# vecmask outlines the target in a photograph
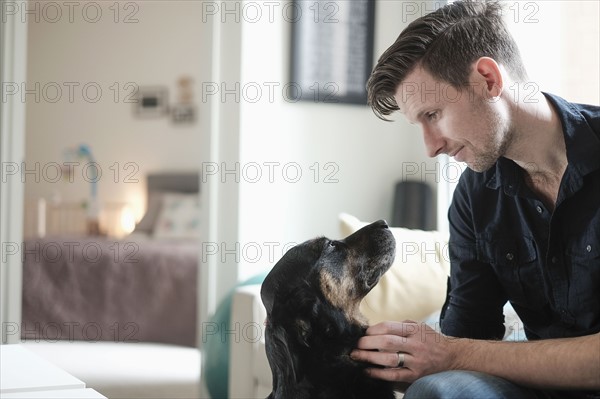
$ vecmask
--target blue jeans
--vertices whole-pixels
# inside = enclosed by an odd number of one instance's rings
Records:
[[[552,392],[539,391],[519,386],[501,378],[477,372],[465,371],[447,371],[441,373],[430,375],[417,380],[406,390],[404,399],[435,399],[433,398],[444,399],[530,399],[553,398]]]

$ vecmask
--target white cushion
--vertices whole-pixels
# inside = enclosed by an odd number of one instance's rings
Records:
[[[372,325],[382,321],[422,320],[435,311],[441,309],[446,297],[447,283],[450,267],[447,243],[448,239],[447,235],[434,231],[425,231],[394,227],[390,229],[396,240],[396,256],[393,264],[362,302],[359,308]],[[341,233],[344,237],[349,235],[368,224],[351,215],[343,213],[339,215]]]

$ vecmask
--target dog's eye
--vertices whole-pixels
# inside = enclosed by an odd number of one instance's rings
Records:
[[[325,250],[328,252],[339,253],[337,252],[342,251],[342,249],[346,247],[345,243],[338,241],[332,240],[330,241],[329,241]]]

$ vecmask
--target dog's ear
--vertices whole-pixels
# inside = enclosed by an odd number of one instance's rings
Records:
[[[309,347],[313,334],[313,326],[311,320],[315,314],[315,294],[307,292],[311,286],[304,284],[289,291],[285,297],[273,303],[272,311],[268,316],[266,332],[266,343],[267,355],[273,374],[273,384],[274,392],[277,392],[277,387],[280,382],[283,389],[292,382],[297,383],[302,380],[303,376],[300,365],[300,358],[305,349]]]
[[[308,320],[304,318],[297,318],[295,321],[296,330],[297,334],[297,340],[303,345],[310,348],[310,340],[313,330],[312,323]]]
[[[311,347],[314,336],[316,332],[316,324],[319,320],[323,304],[321,300],[308,283],[299,286],[291,291],[287,302],[284,306],[290,314],[290,320],[293,323],[289,326],[288,331],[299,344],[304,347]]]
[[[299,359],[299,355],[289,346],[295,346],[293,339],[289,335],[284,327],[280,325],[274,325],[274,323],[269,323],[266,330],[265,341],[267,357],[272,371],[273,383],[273,391],[270,397],[275,398],[280,398],[288,396],[288,390],[297,384],[303,377],[300,366]]]

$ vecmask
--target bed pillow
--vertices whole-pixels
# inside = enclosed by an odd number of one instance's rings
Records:
[[[199,238],[200,226],[199,220],[200,216],[199,195],[195,194],[171,193],[164,193],[162,197],[162,205],[154,229],[154,238]]]
[[[447,279],[450,269],[448,256],[447,235],[433,231],[412,230],[405,228],[392,227],[391,230],[396,240],[396,256],[393,264],[367,296],[363,300],[360,306],[361,311],[371,325],[383,321],[422,320],[436,311],[440,310],[445,300],[447,287]],[[345,237],[351,234],[367,224],[349,214],[339,214],[341,234]]]

